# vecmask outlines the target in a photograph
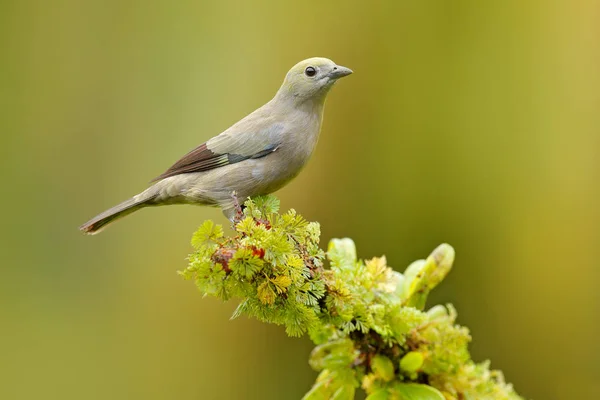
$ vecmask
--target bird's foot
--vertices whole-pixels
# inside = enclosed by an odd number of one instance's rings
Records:
[[[240,204],[239,200],[235,191],[233,191],[231,196],[232,196],[234,212],[233,214],[232,221],[233,225],[235,226],[243,219],[244,215],[244,210],[245,206],[242,204]]]

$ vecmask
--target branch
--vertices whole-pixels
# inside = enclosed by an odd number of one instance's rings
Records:
[[[446,244],[439,245],[427,259],[413,262],[402,275],[387,266],[385,257],[363,261],[357,259],[355,246],[351,239],[335,239],[330,242],[326,254],[319,246],[320,228],[317,222],[308,222],[293,210],[279,215],[279,200],[271,195],[247,200],[234,222],[235,236],[225,237],[221,226],[206,220],[191,239],[196,251],[189,256],[189,265],[181,274],[185,279],[193,280],[202,293],[224,299],[237,298],[242,299],[232,318],[243,314],[268,323],[283,325],[290,336],[308,334],[316,345],[309,360],[310,365],[320,373],[314,385],[305,396],[304,400],[353,399],[358,386],[365,390],[369,400],[404,400],[521,399],[498,371],[490,371],[488,362],[476,364],[471,360],[467,346],[471,339],[468,329],[455,324],[457,313],[451,305],[437,305],[424,312],[427,295],[450,271],[454,258],[454,249]],[[330,267],[324,268],[327,259]]]

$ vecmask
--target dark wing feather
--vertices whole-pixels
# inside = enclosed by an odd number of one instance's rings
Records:
[[[207,148],[207,144],[204,143],[188,153],[162,174],[152,180],[153,182],[167,178],[172,176],[181,174],[205,171],[236,163],[247,159],[264,157],[277,149],[277,145],[267,146],[264,150],[252,155],[243,155],[230,153],[220,154],[214,152]]]

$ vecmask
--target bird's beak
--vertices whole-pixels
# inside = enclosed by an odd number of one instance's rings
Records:
[[[331,71],[328,76],[333,79],[339,79],[339,78],[347,76],[353,73],[354,72],[350,69],[342,66],[335,66]]]

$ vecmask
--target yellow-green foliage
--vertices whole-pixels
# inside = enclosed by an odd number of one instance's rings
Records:
[[[244,209],[234,223],[235,236],[225,238],[222,227],[207,220],[192,237],[192,244],[196,250],[189,258],[189,265],[181,274],[187,279],[194,280],[201,292],[227,300],[232,297],[242,299],[233,316],[245,314],[266,322],[284,325],[289,336],[299,336],[307,332],[317,346],[312,353],[309,362],[320,374],[304,400],[353,399],[356,388],[363,387],[370,400],[515,400],[520,398],[504,380],[500,372],[489,370],[488,363],[475,364],[470,358],[467,346],[471,339],[468,330],[455,324],[456,312],[452,306],[435,306],[424,312],[427,295],[450,271],[454,258],[454,251],[451,246],[444,244],[435,249],[427,259],[416,261],[400,274],[387,266],[385,257],[362,261],[357,259],[354,243],[349,239],[335,239],[330,242],[326,254],[319,246],[320,228],[318,223],[308,222],[293,210],[278,215],[279,202],[273,195],[246,201]],[[329,261],[329,269],[324,266],[325,258]]]

